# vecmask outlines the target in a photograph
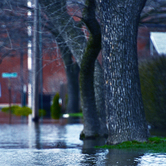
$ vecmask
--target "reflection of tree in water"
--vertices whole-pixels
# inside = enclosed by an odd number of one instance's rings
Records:
[[[56,142],[56,143],[54,147],[55,148],[67,148],[65,141],[60,141]]]
[[[40,138],[41,138],[40,135],[41,135],[40,131],[40,127],[39,123],[35,123],[34,125],[35,137],[35,143],[36,149],[42,149],[41,141]]]
[[[100,138],[96,139],[88,139],[84,140],[82,151],[83,154],[95,154],[97,149],[98,148],[93,148],[96,146],[101,146],[105,144],[105,139],[103,138]]]
[[[100,159],[101,161],[101,155],[98,154],[101,153],[102,153],[102,156],[104,155],[103,153],[105,153],[105,150],[100,150],[94,147],[97,146],[101,146],[105,144],[105,139],[103,138],[99,138],[97,139],[90,139],[84,140],[82,151],[83,155],[84,153],[85,155],[82,161],[81,160],[81,164],[96,165],[96,164]]]
[[[68,120],[68,124],[76,124],[80,123],[81,119],[78,117],[70,117],[66,120]]]
[[[65,137],[66,133],[66,129],[65,126],[57,125],[56,126],[52,125],[44,125],[39,123],[35,123],[37,124],[34,124],[34,128],[35,142],[35,148],[38,149],[44,149],[61,148],[67,148]]]
[[[90,139],[88,140],[84,140],[83,149],[82,148],[82,153],[85,154],[83,160],[79,162],[81,162],[81,164],[96,165],[111,165],[122,166],[127,165],[134,166],[138,165],[138,160],[135,159],[142,157],[140,156],[143,156],[144,152],[134,150],[118,149],[109,149],[111,150],[106,149],[102,149],[94,148],[96,146],[101,146],[105,144],[105,139],[90,140]]]
[[[136,158],[140,158],[144,153],[139,150],[138,151],[136,150],[119,149],[110,149],[106,156],[105,163],[107,165],[113,165],[122,166],[127,165],[136,166],[138,165],[138,161],[136,161]]]
[[[53,148],[67,148],[67,146],[65,140],[66,130],[65,126],[60,126],[60,124],[57,128],[57,134],[55,140],[55,142]]]

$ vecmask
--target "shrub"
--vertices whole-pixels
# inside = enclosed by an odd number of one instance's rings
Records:
[[[39,109],[39,116],[42,117],[46,115],[46,111],[43,109]]]
[[[59,93],[56,93],[56,94],[53,99],[53,102],[51,106],[51,117],[54,119],[59,119],[61,115],[61,107],[59,103]]]
[[[166,80],[166,58],[165,56],[162,56],[154,58],[141,62],[139,66],[140,79],[141,85],[141,89],[144,106],[146,118],[149,123],[154,127],[162,128],[166,127]]]
[[[17,105],[13,105],[13,106],[10,107],[12,108],[8,107],[4,107],[2,108],[2,112],[7,112],[8,114],[10,109],[11,109],[11,113],[13,113],[14,115],[15,110],[20,108],[21,107]]]
[[[17,105],[13,105],[12,107],[11,105],[11,113],[17,116],[27,116],[32,113],[32,110],[30,108],[23,106],[25,107],[21,107]],[[1,111],[5,112],[9,112],[10,108],[9,107],[5,107],[1,109],[3,110]]]
[[[21,107],[20,107],[14,110],[14,114],[17,116],[29,116],[27,115],[32,114],[32,110],[28,107],[25,106]]]

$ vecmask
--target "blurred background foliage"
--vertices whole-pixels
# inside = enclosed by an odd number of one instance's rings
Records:
[[[150,125],[155,128],[165,128],[166,126],[166,57],[164,56],[157,56],[159,57],[155,57],[141,61],[139,64],[139,71],[140,75],[141,89],[144,106],[146,117],[147,120]]]
[[[11,108],[11,113],[17,116],[29,116],[27,115],[32,114],[32,110],[28,107],[25,106],[21,107],[17,105],[13,105],[13,106],[10,107],[12,108],[8,107],[4,107],[2,108],[2,112],[4,112],[9,113],[10,111]],[[43,109],[39,109],[39,116],[42,117],[46,115],[46,111]]]
[[[53,99],[53,102],[51,106],[51,118],[54,119],[59,119],[61,116],[61,105],[59,103],[60,96],[59,93],[56,93]]]
[[[28,107],[24,106],[25,107],[21,107],[17,105],[13,105],[13,107],[12,105],[10,109],[10,107],[6,107],[2,108],[2,111],[5,112],[9,112],[11,108],[11,113],[17,116],[29,116],[27,115],[32,114],[32,110]]]

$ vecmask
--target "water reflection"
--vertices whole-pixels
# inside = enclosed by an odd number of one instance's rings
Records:
[[[52,166],[56,165],[57,166],[65,165],[70,166],[89,166],[93,165],[106,166],[112,165],[110,166],[132,166],[161,165],[166,162],[166,154],[155,154],[145,153],[140,151],[122,150],[113,149],[109,150],[105,149],[97,149],[93,146],[100,145],[105,145],[105,139],[87,140],[83,141],[79,140],[79,135],[83,128],[82,124],[32,124],[31,125],[23,124],[4,125],[0,125],[0,166],[14,166],[23,165],[27,166],[31,165],[35,166],[39,165],[43,166],[47,165]]]
[[[34,125],[35,139],[35,143],[36,141],[35,145],[36,149],[42,149],[41,140],[40,136],[41,136],[40,130],[40,126],[39,123],[35,123],[32,125]]]
[[[82,149],[82,153],[85,154],[85,155],[82,161],[81,162],[82,165],[86,164],[87,165],[95,165],[114,166],[134,166],[138,165],[139,161],[140,160],[136,160],[136,158],[139,158],[144,155],[144,153],[140,151],[124,150],[116,149],[104,150],[106,149],[101,149],[93,148],[97,145],[98,146],[104,145],[106,140],[104,139],[99,139],[95,140],[85,140]]]
[[[77,124],[81,122],[81,119],[77,117],[69,117],[67,120],[68,124]]]
[[[137,166],[138,163],[139,162],[134,159],[137,158],[143,155],[144,154],[138,151],[126,150],[110,149],[107,155],[106,156],[106,165],[125,166],[123,165],[130,166]]]
[[[82,160],[80,161],[81,165],[101,165],[101,162],[103,162],[105,158],[105,155],[107,150],[99,149],[93,147],[97,146],[101,146],[105,144],[106,140],[101,138],[98,138],[94,140],[92,139],[90,139],[84,140],[82,148],[82,154],[84,154],[84,156]]]
[[[104,138],[98,138],[94,140],[92,139],[90,139],[84,140],[82,148],[82,153],[87,154],[92,154],[96,153],[98,149],[93,147],[98,146],[100,146],[105,145],[106,141]]]

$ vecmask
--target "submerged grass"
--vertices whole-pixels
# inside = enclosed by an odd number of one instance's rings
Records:
[[[165,138],[155,137],[150,137],[147,142],[143,142],[143,143],[136,141],[128,141],[115,145],[111,145],[97,146],[97,148],[116,149],[128,149],[139,150],[137,149],[143,150],[154,153],[166,153],[166,136]]]
[[[83,117],[83,113],[79,112],[81,113],[70,113],[69,116],[72,117]]]

